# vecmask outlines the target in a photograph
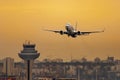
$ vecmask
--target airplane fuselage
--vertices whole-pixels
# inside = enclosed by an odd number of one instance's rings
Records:
[[[76,37],[75,30],[70,24],[68,24],[65,26],[67,33],[68,31],[68,36],[75,37]]]

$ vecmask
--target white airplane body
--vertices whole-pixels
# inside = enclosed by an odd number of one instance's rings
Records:
[[[74,28],[73,27],[72,25],[68,24],[65,26],[66,30],[67,31],[57,30],[46,30],[44,31],[49,31],[57,33],[60,33],[61,35],[65,34],[69,36],[68,37],[70,36],[74,38],[78,36],[79,34],[79,36],[83,35],[87,35],[93,33],[97,33],[104,32],[104,30],[100,31],[96,31],[84,32],[78,31]],[[77,25],[76,26],[77,28]]]

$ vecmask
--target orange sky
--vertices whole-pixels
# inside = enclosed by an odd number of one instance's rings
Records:
[[[36,49],[41,53],[41,55],[39,59],[50,58],[62,58],[66,60],[70,60],[72,54],[73,58],[80,59],[83,57],[85,57],[89,59],[94,59],[94,58],[99,56],[100,58],[104,59],[108,56],[114,56],[119,59],[120,59],[120,36],[119,38],[120,30],[120,0],[0,0],[0,53],[0,59],[10,56],[9,57],[15,58],[15,60],[21,60],[18,56],[18,51],[19,53],[22,48],[22,44],[26,41],[24,40],[29,40],[36,44],[37,45]],[[65,35],[61,36],[58,34],[47,32],[42,30],[42,29],[65,30],[64,28],[65,24],[69,22],[73,25],[75,25],[76,20],[78,23],[78,29],[82,31],[89,31],[106,29],[104,33],[97,34],[93,34],[89,36],[80,36],[74,39],[73,38],[69,38]]]

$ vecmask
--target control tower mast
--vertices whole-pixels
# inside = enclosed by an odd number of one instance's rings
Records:
[[[40,53],[37,52],[37,50],[35,50],[35,46],[37,46],[35,44],[31,44],[30,42],[23,44],[23,49],[19,54],[18,52],[19,57],[26,61],[27,63],[27,80],[32,80],[32,64],[31,64],[33,60],[34,60],[39,57]]]

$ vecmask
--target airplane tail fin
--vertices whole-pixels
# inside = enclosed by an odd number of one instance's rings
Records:
[[[77,32],[77,21],[75,25],[75,29]]]

